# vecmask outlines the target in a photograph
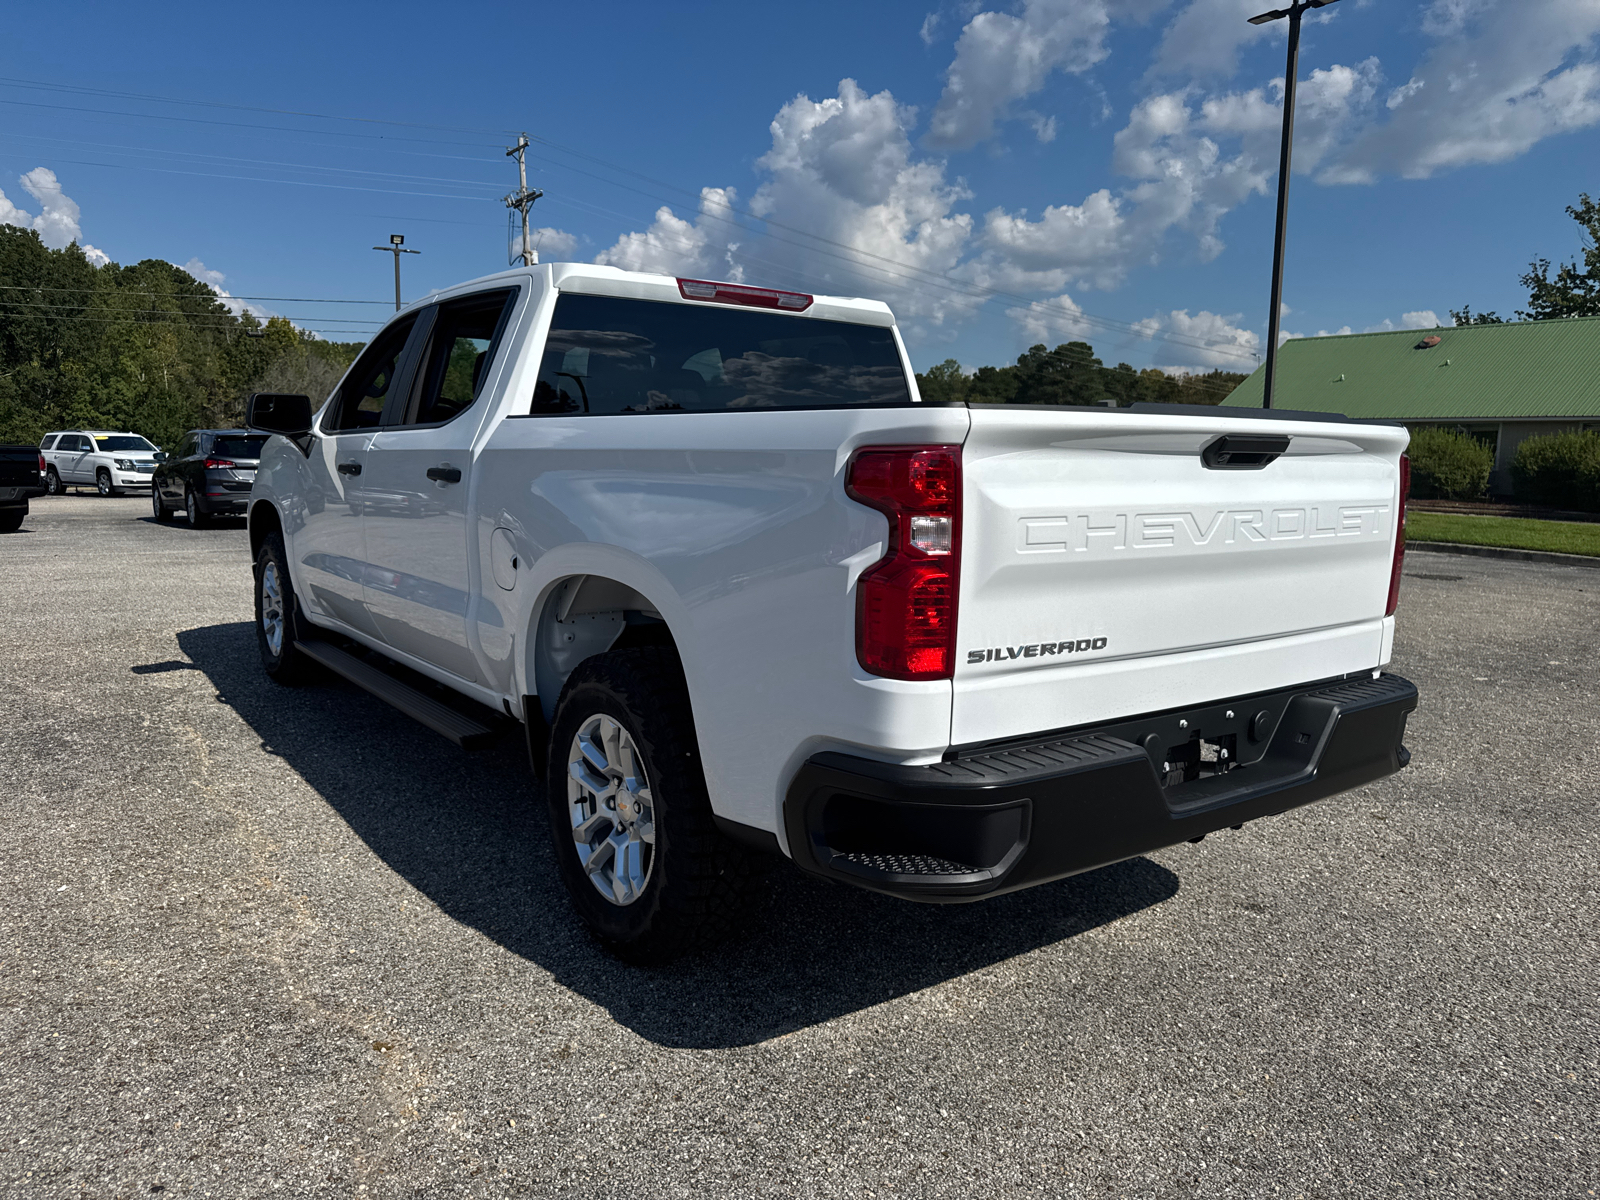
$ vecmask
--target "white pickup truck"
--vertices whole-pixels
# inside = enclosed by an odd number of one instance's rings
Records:
[[[816,875],[919,901],[969,901],[1053,880],[1323,798],[1401,769],[1414,685],[1387,673],[1402,565],[1406,429],[1313,414],[1164,406],[1116,409],[922,403],[890,310],[883,303],[549,263],[495,275],[428,297],[394,316],[316,413],[306,396],[254,395],[247,423],[271,433],[249,501],[259,639],[267,673],[284,683],[329,666],[464,745],[510,720],[525,725],[565,881],[584,920],[623,958],[658,961],[716,936],[740,910],[753,849],[781,853]]]

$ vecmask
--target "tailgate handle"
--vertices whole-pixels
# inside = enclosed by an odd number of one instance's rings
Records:
[[[1288,449],[1291,437],[1283,435],[1258,435],[1250,436],[1226,435],[1217,438],[1204,447],[1201,453],[1202,463],[1206,468],[1220,470],[1238,470],[1261,469],[1273,462]]]

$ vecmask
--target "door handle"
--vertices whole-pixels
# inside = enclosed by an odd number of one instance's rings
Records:
[[[354,462],[345,462],[337,464],[337,471],[342,474],[353,476],[361,474],[362,470],[362,464]]]
[[[448,483],[459,483],[462,477],[460,469],[446,466],[429,468],[426,473],[427,478],[432,481]]]

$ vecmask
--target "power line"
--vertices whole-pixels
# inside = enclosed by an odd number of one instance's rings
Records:
[[[118,288],[113,289],[58,287],[38,287],[30,285],[0,285],[0,290],[37,291],[79,293],[100,293],[110,296],[157,296],[178,298],[167,292],[137,291]],[[344,299],[260,296],[230,293],[225,299],[237,299],[267,301],[287,303],[313,303],[387,305],[387,301],[359,299]],[[197,300],[206,297],[192,297]]]

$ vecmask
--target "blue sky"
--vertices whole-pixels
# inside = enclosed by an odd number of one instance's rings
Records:
[[[883,298],[896,308],[915,362],[1007,363],[1031,343],[1087,338],[1106,360],[1173,367],[1253,369],[1265,335],[1284,27],[1246,24],[1269,0],[1023,0],[1021,4],[808,2],[802,5],[654,4],[160,6],[30,6],[10,13],[0,64],[0,221],[37,227],[50,245],[74,239],[123,264],[154,257],[188,266],[230,294],[333,336],[365,337],[392,298],[391,259],[369,249],[398,231],[422,254],[404,260],[407,298],[505,266],[507,214],[498,199],[516,183],[503,149],[527,130],[542,256]],[[1531,258],[1575,255],[1578,230],[1562,210],[1595,181],[1600,141],[1600,0],[1344,0],[1309,19],[1303,46],[1284,329],[1297,334],[1428,324],[1464,303],[1509,314],[1525,297],[1516,280]]]

